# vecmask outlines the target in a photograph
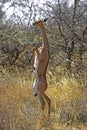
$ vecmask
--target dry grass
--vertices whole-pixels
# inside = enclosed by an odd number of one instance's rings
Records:
[[[28,77],[25,80],[25,77],[17,77],[13,78],[10,76],[8,76],[8,79],[4,79],[2,78],[0,85],[0,130],[65,130],[87,130],[87,125],[86,127],[87,119],[87,89],[85,88],[83,89],[78,86],[77,82],[73,79],[69,80],[63,77],[61,80],[61,82],[60,86],[54,86],[54,84],[49,85],[48,90],[45,92],[48,94],[52,101],[51,114],[50,120],[47,119],[46,113],[47,107],[46,107],[45,111],[45,115],[46,116],[42,117],[39,103],[38,103],[37,99],[34,98],[33,93],[32,86],[33,80]]]

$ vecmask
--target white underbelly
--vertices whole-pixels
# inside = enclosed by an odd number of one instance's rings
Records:
[[[37,68],[38,70],[38,65],[39,61],[37,55],[35,55],[34,63],[34,67],[33,71],[36,79],[37,77],[38,79]]]

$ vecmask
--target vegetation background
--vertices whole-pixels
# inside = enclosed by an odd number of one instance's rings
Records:
[[[69,0],[46,0],[41,2],[40,0],[34,1],[36,0],[1,0],[0,3],[0,130],[61,130],[87,130],[87,0],[72,0],[71,4]],[[46,113],[47,107],[45,110],[45,117],[42,118],[40,107],[38,101],[33,97],[33,93],[32,86],[34,79],[32,72],[31,61],[32,55],[31,51],[27,52],[21,59],[22,60],[17,60],[19,56],[24,50],[27,45],[40,46],[42,42],[42,38],[39,30],[31,25],[32,23],[38,19],[44,19],[48,17],[48,21],[45,23],[46,32],[48,37],[50,49],[50,59],[47,74],[48,88],[47,92],[52,101],[51,112],[51,116],[49,121],[47,118]]]

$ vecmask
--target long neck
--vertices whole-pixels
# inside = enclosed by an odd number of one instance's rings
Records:
[[[39,26],[40,30],[42,35],[43,41],[42,47],[46,49],[49,49],[48,41],[47,36],[45,30],[45,28],[42,22]]]

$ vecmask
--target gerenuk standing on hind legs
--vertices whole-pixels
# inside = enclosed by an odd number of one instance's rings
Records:
[[[46,73],[48,64],[50,55],[49,52],[49,48],[48,41],[44,26],[43,22],[47,21],[46,20],[46,19],[43,21],[41,21],[41,20],[37,22],[36,21],[33,25],[37,27],[39,27],[40,30],[42,34],[43,40],[42,46],[40,48],[34,47],[30,45],[25,48],[24,50],[19,56],[16,62],[20,61],[21,59],[26,53],[27,52],[30,50],[32,50],[33,53],[32,58],[33,71],[35,76],[35,80],[33,86],[34,92],[34,96],[37,96],[39,98],[43,112],[44,112],[45,104],[46,101],[48,105],[48,116],[50,116],[50,111],[51,101],[49,97],[45,94],[46,88],[47,90],[47,86]]]
[[[35,80],[33,86],[34,92],[34,96],[38,96],[39,99],[41,104],[42,110],[44,111],[45,106],[45,102],[47,102],[48,106],[48,116],[50,116],[50,111],[51,101],[49,97],[47,96],[45,92],[47,88],[47,84],[46,73],[49,60],[50,55],[49,50],[49,48],[47,36],[45,31],[45,27],[44,26],[43,21],[40,20],[40,21],[35,22],[33,25],[37,27],[39,27],[40,30],[42,35],[43,41],[42,46],[40,48],[36,48],[36,46],[33,50],[34,53],[33,54],[34,58],[33,56],[33,71],[35,76]]]

